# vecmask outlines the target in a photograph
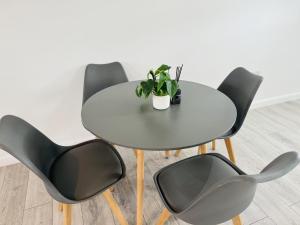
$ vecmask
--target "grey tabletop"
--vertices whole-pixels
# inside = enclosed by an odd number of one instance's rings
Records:
[[[97,136],[113,144],[137,149],[152,150],[164,150],[181,149],[201,145],[221,136],[228,131],[233,125],[236,119],[236,109],[232,101],[222,93],[217,90],[201,84],[187,81],[180,81],[179,85],[182,91],[181,104],[177,105],[171,105],[168,109],[160,111],[153,109],[151,95],[148,99],[138,98],[135,94],[135,88],[140,81],[134,81],[116,85],[103,90],[90,97],[87,102],[83,105],[82,112],[82,121],[85,128]]]

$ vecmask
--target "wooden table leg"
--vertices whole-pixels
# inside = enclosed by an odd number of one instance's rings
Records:
[[[175,157],[178,157],[180,155],[181,151],[181,149],[177,149],[179,150],[176,150],[175,155],[174,153]]]
[[[215,150],[216,148],[216,140],[213,140],[212,143],[212,150]]]
[[[170,155],[170,150],[165,150],[165,158],[168,159]]]
[[[198,146],[198,154],[206,154],[207,153],[206,144],[205,144]]]
[[[143,214],[144,188],[144,154],[143,150],[136,149],[137,155],[137,188],[136,211],[136,225],[142,225],[143,223]]]
[[[233,224],[236,225],[242,225],[241,219],[239,215],[233,218],[232,219]]]

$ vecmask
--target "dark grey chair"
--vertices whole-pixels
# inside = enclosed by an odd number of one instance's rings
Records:
[[[112,145],[102,140],[93,140],[71,146],[61,146],[56,144],[31,125],[23,120],[15,116],[7,115],[0,120],[0,148],[4,150],[19,160],[42,180],[49,194],[57,201],[61,203],[59,208],[63,211],[64,217],[64,225],[71,225],[71,205],[88,199],[98,194],[102,193],[121,224],[128,225],[125,218],[113,198],[109,188],[122,179],[125,175],[125,166],[121,157]]]
[[[128,79],[124,70],[122,66],[119,62],[111,62],[113,63],[103,64],[91,64],[87,65],[85,72],[84,84],[83,93],[83,104],[93,95],[98,92],[106,88],[120,83],[127,82],[128,82]]]
[[[111,86],[116,85],[120,83],[128,82],[128,79],[124,69],[121,64],[122,63],[116,62],[111,62],[113,63],[101,64],[88,64],[86,67],[84,80],[83,95],[83,100],[82,104],[83,104],[93,95],[102,90]],[[136,155],[136,151],[134,150],[135,155]]]
[[[260,174],[252,175],[248,175],[241,170],[225,157],[217,153],[205,154],[199,155],[179,161],[164,168],[157,172],[154,176],[154,180],[158,191],[163,202],[166,207],[158,220],[157,225],[162,225],[169,217],[172,214],[178,218],[190,224],[201,225],[215,225],[232,219],[235,225],[242,225],[241,221],[238,215],[246,209],[253,200],[256,190],[257,184],[270,181],[278,178],[286,174],[298,165],[300,160],[297,152],[288,152],[278,157],[260,172]]]
[[[225,79],[218,88],[219,91],[223,93],[231,99],[235,105],[237,110],[237,118],[235,123],[231,129],[226,133],[217,139],[224,139],[230,160],[236,164],[236,158],[232,146],[231,137],[235,135],[240,129],[245,119],[251,104],[259,87],[263,80],[261,76],[256,75],[241,67],[238,67],[231,72]],[[207,146],[203,145],[199,147],[198,154],[206,153],[206,147]],[[212,144],[212,149],[215,150],[215,139]],[[179,154],[179,150],[175,154],[177,157]]]

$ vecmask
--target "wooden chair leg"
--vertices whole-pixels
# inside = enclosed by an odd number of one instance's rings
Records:
[[[105,190],[107,191],[103,192],[103,196],[104,196],[109,206],[114,214],[121,225],[128,225],[128,223],[126,219],[120,209],[118,205],[114,199],[110,191],[111,190]]]
[[[198,146],[198,154],[206,154],[207,153],[206,144],[205,144]]]
[[[60,203],[58,205],[58,210],[61,212],[63,212],[63,205],[64,204]]]
[[[229,157],[230,160],[235,164],[236,164],[236,158],[233,150],[232,143],[230,138],[225,138],[227,139],[224,139],[227,150]]]
[[[236,225],[242,225],[241,219],[239,215],[233,218],[232,219],[233,224]]]
[[[169,211],[165,208],[162,212],[156,224],[157,225],[162,225],[167,221],[170,216],[171,215]]]
[[[137,150],[135,148],[134,151],[135,157],[137,157]]]
[[[71,205],[69,204],[63,204],[63,216],[64,214],[63,223],[65,225],[71,225],[72,221],[72,214]]]
[[[168,159],[170,155],[170,150],[166,150],[165,153],[165,158]]]
[[[216,140],[213,140],[212,143],[212,150],[215,150],[216,148]]]
[[[176,150],[176,151],[174,155],[176,157],[178,157],[180,155],[181,151],[181,149],[180,149]]]

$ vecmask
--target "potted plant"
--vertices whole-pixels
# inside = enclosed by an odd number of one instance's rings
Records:
[[[155,70],[150,70],[147,75],[147,80],[141,81],[141,82],[136,88],[136,95],[139,97],[143,96],[147,99],[151,93],[152,95],[152,99],[153,107],[156,109],[160,110],[167,109],[170,105],[170,100],[176,93],[178,88],[178,84],[176,80],[172,80],[170,76],[169,71],[171,67],[167,65],[164,64]]]

